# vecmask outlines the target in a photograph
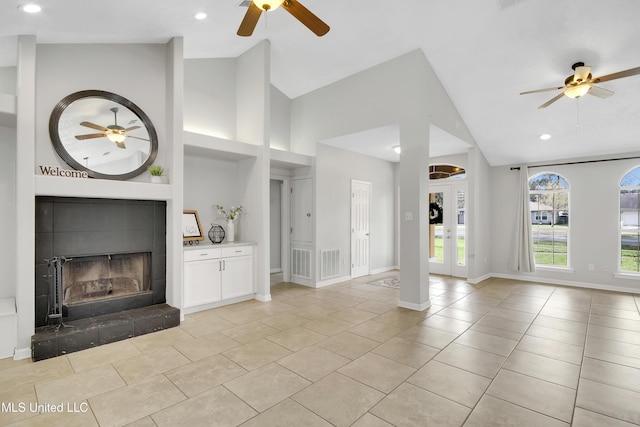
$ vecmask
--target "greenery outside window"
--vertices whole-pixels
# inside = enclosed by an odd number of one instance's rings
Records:
[[[640,272],[640,182],[640,167],[636,167],[630,171],[621,179],[620,186],[620,199],[619,203],[620,211],[619,235],[620,261],[620,271],[638,273]]]
[[[538,266],[568,267],[569,219],[569,185],[566,179],[560,175],[548,172],[544,172],[533,176],[529,179],[531,219],[535,262]]]

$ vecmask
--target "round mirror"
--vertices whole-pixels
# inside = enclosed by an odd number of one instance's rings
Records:
[[[68,165],[77,170],[86,171],[90,177],[105,179],[126,180],[141,174],[153,163],[157,154],[158,144],[156,131],[147,115],[135,104],[123,97],[109,92],[94,90],[87,90],[74,93],[61,100],[52,111],[49,124],[50,136],[55,149]]]

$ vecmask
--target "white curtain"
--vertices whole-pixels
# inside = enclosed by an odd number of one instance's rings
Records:
[[[520,170],[516,217],[516,223],[514,240],[515,246],[511,256],[510,267],[514,270],[521,272],[535,272],[535,261],[533,249],[533,244],[531,228],[531,222],[528,171],[527,166],[521,166]]]

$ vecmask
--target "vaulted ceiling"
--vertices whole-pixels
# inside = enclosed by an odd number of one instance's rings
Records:
[[[616,94],[606,99],[587,95],[577,100],[564,97],[545,109],[536,109],[558,92],[549,92],[520,96],[519,92],[563,85],[565,78],[574,73],[570,66],[579,60],[591,66],[593,75],[599,76],[640,66],[640,24],[640,2],[636,0],[468,0],[404,0],[400,2],[377,0],[301,0],[304,5],[332,27],[327,35],[318,38],[283,9],[263,13],[252,37],[238,37],[236,31],[247,9],[239,0],[117,0],[98,2],[82,0],[41,1],[43,9],[38,15],[27,15],[19,10],[20,0],[0,1],[0,67],[16,60],[11,37],[20,34],[36,34],[38,43],[164,43],[174,36],[183,36],[186,58],[236,57],[263,39],[269,39],[272,47],[272,83],[291,99],[413,50],[421,49],[433,67],[483,153],[492,165],[541,162],[580,157],[619,155],[640,150],[640,75],[600,84]],[[197,12],[207,12],[207,18],[199,21],[193,18]],[[543,133],[551,134],[551,139],[543,141],[538,138]],[[379,137],[389,134],[384,128]]]

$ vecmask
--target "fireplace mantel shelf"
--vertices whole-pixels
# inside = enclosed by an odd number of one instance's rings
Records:
[[[99,197],[125,199],[135,200],[139,199],[150,200],[162,200],[167,201],[172,199],[171,184],[154,184],[142,182],[93,179],[71,178],[37,175],[35,177],[35,196],[84,197],[94,198]]]

